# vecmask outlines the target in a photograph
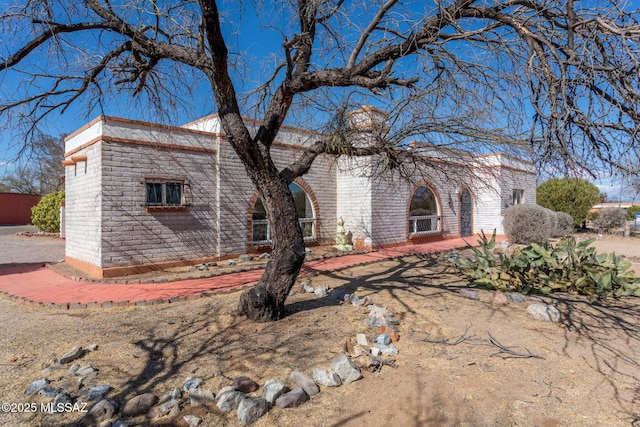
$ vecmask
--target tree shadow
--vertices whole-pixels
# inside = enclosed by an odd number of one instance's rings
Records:
[[[110,384],[114,388],[107,396],[121,405],[135,395],[151,392],[159,396],[170,392],[175,386],[180,389],[188,376],[197,376],[204,381],[203,389],[210,389],[215,393],[224,386],[230,385],[234,377],[242,375],[250,376],[261,384],[273,377],[278,378],[284,366],[305,372],[309,371],[329,354],[339,342],[334,340],[334,325],[330,322],[301,322],[301,316],[294,313],[280,322],[257,324],[243,317],[227,314],[223,316],[208,315],[222,309],[232,312],[228,307],[222,307],[216,298],[200,300],[197,310],[187,316],[171,313],[171,303],[164,307],[141,307],[135,311],[155,310],[159,322],[140,324],[132,319],[130,323],[119,325],[122,335],[131,337],[130,343],[135,349],[133,356],[139,363],[132,369],[128,366],[114,365],[97,367],[115,371],[117,377],[127,379],[120,385]],[[69,423],[58,421],[51,415],[46,425],[77,425],[81,419]],[[188,404],[182,412],[192,410]],[[278,374],[269,373],[274,369],[278,370]],[[181,304],[185,307],[194,302]]]
[[[592,305],[584,297],[565,294],[551,295],[554,304],[562,314],[562,322],[564,328],[565,345],[563,349],[565,354],[571,354],[573,344],[589,349],[591,358],[584,358],[585,363],[607,383],[613,392],[613,396],[622,412],[631,420],[631,425],[640,425],[640,363],[640,298],[630,297],[616,300],[612,299],[608,300],[602,305]]]
[[[32,263],[14,263],[0,264],[0,276],[7,275],[25,273],[36,271],[45,267],[46,267],[46,263],[40,262],[34,262]]]
[[[175,387],[180,387],[188,375],[203,378],[207,388],[229,385],[232,376],[243,374],[266,376],[254,379],[260,382],[270,378],[269,367],[281,368],[286,366],[309,372],[318,362],[318,354],[325,358],[336,351],[335,319],[311,321],[305,316],[306,312],[344,304],[329,297],[317,298],[310,294],[287,305],[287,316],[279,322],[257,324],[232,314],[228,305],[230,299],[216,298],[184,303],[185,310],[174,312],[172,305],[139,308],[135,313],[149,310],[159,321],[137,324],[134,316],[129,323],[119,326],[119,335],[132,337],[130,342],[136,349],[136,358],[144,362],[132,373],[125,366],[115,367],[128,381],[111,392],[109,396],[121,404],[135,395],[146,392],[166,393]],[[549,298],[563,315],[560,331],[564,354],[574,359],[577,347],[589,349],[591,355],[584,360],[612,391],[619,412],[634,425],[640,425],[640,315],[638,299],[627,299],[608,302],[606,306],[593,306],[582,297],[567,295],[555,295]],[[319,284],[326,280],[336,284],[333,288],[361,296],[378,294],[400,307],[402,312],[415,313],[419,304],[457,293],[467,282],[457,276],[444,255],[429,254],[393,259],[377,263],[375,269],[364,266],[326,273],[313,279]],[[425,384],[415,383],[414,401],[409,405],[416,410],[413,425],[453,425],[466,421],[466,411],[456,412],[455,406],[441,415],[436,406],[414,408],[427,400],[431,402],[437,398],[437,389],[427,392]],[[337,420],[336,426],[351,424],[367,418],[367,412],[356,410],[345,418]],[[215,377],[216,370],[222,371],[223,377]],[[555,331],[537,330],[543,335]],[[486,354],[495,350],[487,346]]]
[[[413,313],[414,309],[406,302],[406,298],[399,294],[408,292],[415,297],[424,298],[437,298],[443,294],[455,292],[467,286],[447,263],[444,255],[431,253],[399,257],[376,263],[376,268],[367,273],[358,274],[354,277],[352,272],[359,267],[350,267],[329,272],[323,272],[316,281],[320,282],[325,279],[343,284],[331,288],[341,290],[347,293],[355,293],[360,297],[377,294],[383,292],[388,293],[394,304],[399,304],[405,311]],[[287,314],[292,314],[338,304],[341,302],[329,297],[308,301],[291,303],[287,305]],[[424,289],[430,289],[429,293],[425,294]],[[363,265],[362,269],[368,269]],[[380,267],[386,265],[385,269]]]

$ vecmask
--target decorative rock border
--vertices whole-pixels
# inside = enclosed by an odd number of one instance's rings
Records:
[[[366,304],[368,311],[367,319],[379,319],[374,322],[366,320],[365,325],[372,327],[382,323],[375,338],[362,334],[346,340],[345,354],[334,358],[327,369],[317,367],[313,369],[313,378],[300,371],[291,371],[289,379],[295,386],[291,389],[283,382],[272,378],[263,385],[260,397],[248,395],[259,390],[261,386],[247,376],[241,376],[233,379],[230,385],[222,388],[215,394],[211,390],[203,389],[203,382],[201,378],[189,377],[183,382],[182,389],[175,388],[161,397],[148,393],[137,395],[120,404],[107,396],[113,390],[109,385],[96,383],[100,370],[89,365],[74,364],[63,374],[52,380],[46,377],[61,371],[63,366],[81,358],[87,353],[98,349],[96,344],[84,348],[76,345],[59,358],[57,363],[40,372],[44,377],[32,382],[26,389],[27,396],[36,393],[53,400],[51,413],[61,412],[65,405],[75,405],[87,409],[85,414],[78,424],[82,426],[100,426],[107,425],[121,427],[135,425],[133,418],[146,415],[152,425],[174,422],[180,417],[191,427],[199,426],[202,420],[193,414],[185,413],[190,408],[201,406],[214,406],[221,412],[235,411],[238,419],[248,425],[253,423],[274,407],[282,409],[298,407],[320,392],[320,387],[335,387],[349,384],[362,378],[361,368],[378,372],[383,365],[393,366],[394,361],[378,358],[387,349],[395,349],[387,354],[398,354],[397,349],[389,344],[398,340],[400,336],[392,325],[398,324],[394,317],[393,310],[373,303],[371,296],[363,299],[356,296],[334,291],[332,297],[341,296],[344,305],[362,306]],[[224,375],[219,371],[215,371],[214,377]]]

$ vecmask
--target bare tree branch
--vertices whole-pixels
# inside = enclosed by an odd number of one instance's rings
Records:
[[[424,332],[425,336],[421,338],[417,337],[413,329],[410,329],[410,336],[414,339],[418,341],[435,344],[440,344],[450,346],[454,346],[466,341],[470,338],[466,335],[471,327],[469,324],[462,335],[455,339],[451,338],[447,338],[439,340],[435,340],[428,338],[430,334]]]
[[[492,354],[492,356],[500,355],[504,358],[533,358],[544,359],[544,357],[532,353],[527,349],[525,347],[526,353],[521,352],[513,350],[514,347],[508,347],[503,345],[489,333],[490,340],[489,340],[491,344],[499,348],[499,352]]]

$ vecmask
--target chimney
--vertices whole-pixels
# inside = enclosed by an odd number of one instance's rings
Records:
[[[347,113],[347,122],[353,133],[353,137],[352,145],[361,147],[375,145],[377,139],[389,130],[388,121],[388,113],[369,105],[365,105],[358,109]]]

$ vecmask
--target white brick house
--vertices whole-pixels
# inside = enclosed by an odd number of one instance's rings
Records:
[[[212,115],[180,127],[173,127],[112,117],[100,116],[65,139],[66,207],[66,262],[94,277],[110,277],[135,272],[223,259],[268,248],[270,230],[261,209],[261,202],[241,163],[226,140],[217,115]],[[415,182],[395,179],[389,182],[371,174],[375,158],[341,159],[321,155],[306,175],[296,180],[292,187],[304,232],[309,244],[334,241],[337,217],[344,217],[346,229],[357,247],[384,247],[431,239],[439,239],[470,235],[481,231],[502,233],[502,213],[512,203],[535,203],[535,170],[532,164],[504,154],[490,154],[473,158],[473,174],[466,183],[448,178],[439,171],[425,169]],[[284,167],[318,136],[314,133],[283,126],[271,151],[277,166]],[[384,113],[371,107],[364,107],[352,114],[365,134],[368,125],[385,117]],[[450,173],[456,174],[456,163],[442,161]]]

